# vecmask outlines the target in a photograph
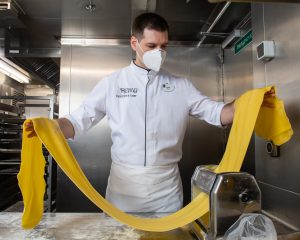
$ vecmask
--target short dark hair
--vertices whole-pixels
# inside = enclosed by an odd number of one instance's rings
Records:
[[[167,22],[164,18],[157,14],[148,12],[149,13],[144,13],[137,16],[134,21],[132,27],[132,35],[139,39],[139,40],[143,37],[144,29],[151,29],[163,32],[165,31],[169,32],[169,27]]]

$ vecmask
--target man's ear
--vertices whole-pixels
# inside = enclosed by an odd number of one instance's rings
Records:
[[[135,36],[131,36],[130,42],[132,50],[136,51],[137,46],[137,42],[138,40]]]

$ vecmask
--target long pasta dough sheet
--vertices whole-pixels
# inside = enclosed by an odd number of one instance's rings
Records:
[[[45,167],[45,161],[42,151],[42,143],[46,147],[59,166],[77,187],[97,206],[110,216],[125,224],[137,229],[157,232],[168,231],[186,225],[197,219],[209,211],[209,201],[208,197],[205,193],[201,193],[189,204],[180,210],[170,215],[160,218],[155,219],[147,218],[140,218],[121,211],[107,201],[95,190],[86,177],[75,158],[56,121],[45,118],[34,118],[32,120],[37,136],[29,138],[24,126],[21,159],[21,165],[18,179],[24,202],[24,209],[22,219],[22,224],[23,228],[34,228],[40,221],[43,214],[43,199],[45,191],[44,171]],[[265,93],[271,90],[272,87],[250,90],[244,94],[235,101],[235,115],[227,145],[224,155],[219,165],[215,171],[218,173],[239,171],[242,163],[254,129],[255,129],[258,135],[268,140],[272,140],[276,145],[280,145],[288,141],[291,137],[293,133],[290,123],[285,113],[282,101],[275,97],[265,97]]]

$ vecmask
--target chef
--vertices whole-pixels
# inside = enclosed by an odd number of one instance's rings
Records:
[[[65,137],[75,140],[98,123],[106,116],[110,127],[112,140],[111,155],[112,162],[106,194],[106,199],[125,212],[175,212],[182,207],[183,200],[182,185],[178,167],[178,163],[182,157],[182,144],[189,117],[192,116],[213,125],[222,126],[232,123],[234,114],[234,107],[232,103],[226,104],[214,101],[204,95],[186,78],[173,75],[161,68],[167,53],[169,27],[165,19],[155,13],[144,13],[135,18],[132,28],[132,36],[130,40],[131,47],[136,54],[136,58],[127,66],[103,78],[75,111],[57,121]],[[32,123],[25,125],[31,136],[35,135]]]

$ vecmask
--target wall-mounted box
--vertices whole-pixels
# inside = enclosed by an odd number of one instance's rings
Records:
[[[257,47],[257,59],[266,62],[272,60],[275,56],[275,42],[273,41],[262,41]]]

